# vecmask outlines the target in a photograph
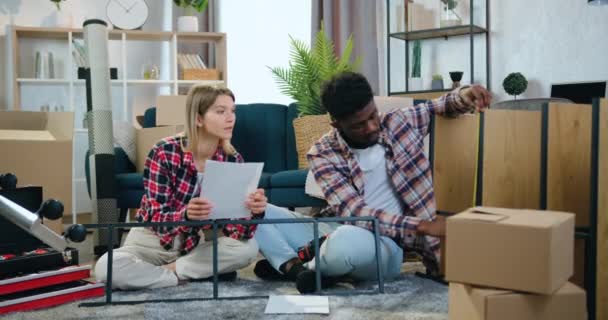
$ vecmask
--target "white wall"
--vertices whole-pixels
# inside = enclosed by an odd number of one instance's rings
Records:
[[[311,24],[311,0],[259,0],[257,1],[218,1],[219,13],[218,32],[227,32],[228,71],[228,87],[234,91],[237,99],[237,103],[250,103],[259,102],[288,104],[294,100],[281,94],[267,66],[280,66],[287,67],[289,59],[289,35],[310,44]]]
[[[608,6],[588,6],[586,0],[490,0],[491,41],[490,59],[491,63],[491,85],[496,101],[512,99],[502,89],[502,81],[510,72],[520,72],[526,76],[529,82],[528,88],[521,98],[549,97],[551,83],[599,80],[608,80],[608,60],[605,55],[608,50]],[[424,41],[422,47],[422,75],[429,90],[432,73],[443,74],[445,86],[451,85],[448,72],[457,69],[465,70],[464,83],[469,82],[469,42],[467,37]],[[402,41],[392,40],[391,74],[391,91],[403,90],[404,83],[403,50]],[[477,35],[475,45],[475,80],[485,83],[485,38]],[[475,6],[479,6],[485,16],[483,0],[475,0]],[[416,2],[428,2],[428,0],[416,0]]]

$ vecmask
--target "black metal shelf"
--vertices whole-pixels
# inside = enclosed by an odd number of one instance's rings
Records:
[[[482,27],[475,25],[463,25],[459,26],[449,27],[443,28],[431,29],[419,30],[407,32],[390,33],[389,37],[404,40],[419,40],[430,39],[445,38],[457,36],[467,36],[471,34],[484,34],[488,32],[488,30]]]
[[[448,89],[436,90],[428,90],[410,91],[392,92],[391,91],[391,95],[410,94],[415,94],[434,93],[446,93],[451,91],[453,89],[449,89],[448,87]]]
[[[470,15],[468,24],[449,27],[420,30],[401,32],[390,32],[391,24],[391,0],[386,0],[386,20],[388,33],[387,36],[387,89],[388,95],[401,94],[427,93],[438,92],[440,91],[430,90],[409,91],[410,51],[409,42],[413,41],[429,39],[437,39],[453,37],[469,37],[469,54],[470,66],[468,72],[469,83],[475,83],[474,51],[474,38],[478,35],[482,35],[485,37],[486,87],[491,90],[490,56],[490,15],[489,0],[477,0],[485,3],[485,27],[474,24],[474,9],[473,2],[476,0],[471,0],[469,6]],[[403,40],[405,45],[405,52],[404,56],[405,68],[404,78],[405,82],[405,91],[391,92],[391,39],[396,39]]]

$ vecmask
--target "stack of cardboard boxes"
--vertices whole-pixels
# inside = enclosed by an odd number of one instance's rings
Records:
[[[449,320],[501,320],[505,319],[532,320],[570,320],[587,319],[585,291],[567,281],[573,275],[574,214],[560,212],[508,209],[484,207],[471,208],[447,219],[446,278],[449,282]]]

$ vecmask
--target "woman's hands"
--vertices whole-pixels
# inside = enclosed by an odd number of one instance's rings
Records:
[[[209,216],[213,207],[213,205],[207,199],[200,197],[193,197],[189,202],[187,206],[186,213],[186,219],[193,220],[205,220],[209,219]]]
[[[261,214],[265,211],[267,204],[267,197],[265,196],[264,189],[258,189],[249,195],[245,203],[246,207],[255,215]]]
[[[194,197],[188,203],[186,211],[186,219],[191,220],[208,220],[213,206],[208,199],[201,197]],[[250,194],[245,202],[245,206],[255,215],[261,214],[265,211],[267,204],[267,197],[265,196],[264,189],[257,189],[256,191]]]

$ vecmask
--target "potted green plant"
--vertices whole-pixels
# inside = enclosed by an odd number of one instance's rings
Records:
[[[443,79],[442,75],[438,74],[434,74],[432,78],[431,89],[434,90],[443,90],[444,88]]]
[[[421,40],[416,40],[413,44],[413,49],[412,47],[413,53],[412,66],[411,77],[409,87],[409,91],[417,91],[422,90],[422,85],[423,81],[421,77]]]
[[[508,95],[513,95],[516,101],[518,95],[522,94],[526,90],[528,83],[527,79],[519,72],[511,73],[503,80],[503,87]]]
[[[174,4],[179,7],[184,8],[184,15],[179,17],[177,23],[177,30],[180,32],[199,32],[198,17],[196,16],[196,12],[201,13],[207,8],[208,4],[208,0],[173,0]]]
[[[448,27],[457,26],[462,24],[462,20],[460,16],[456,12],[455,10],[458,4],[458,0],[441,0],[442,4],[441,16],[440,23],[440,28]]]
[[[308,166],[305,156],[310,146],[331,128],[327,112],[321,104],[320,96],[322,84],[336,74],[346,71],[356,71],[361,62],[358,58],[351,63],[351,56],[354,45],[352,35],[348,38],[341,56],[337,56],[334,51],[334,44],[327,36],[323,28],[316,34],[312,48],[305,43],[290,36],[290,58],[289,67],[269,67],[282,93],[296,100],[299,116],[294,122],[294,128],[296,136],[296,146],[298,153],[299,167],[304,168]]]

